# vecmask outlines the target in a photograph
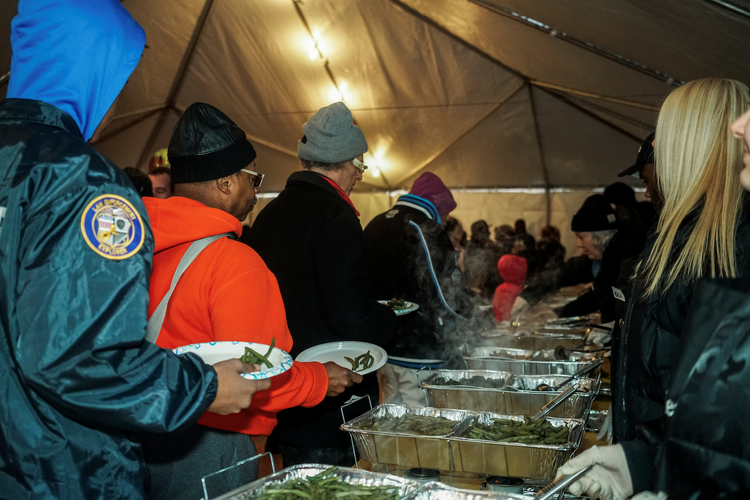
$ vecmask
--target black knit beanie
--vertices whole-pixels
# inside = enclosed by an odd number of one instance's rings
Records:
[[[168,155],[171,166],[171,176],[174,183],[186,183],[199,182],[222,178],[235,173],[249,165],[257,156],[252,144],[246,139],[246,133],[223,113],[209,104],[197,102],[189,106],[176,125],[169,144]]]
[[[604,196],[600,194],[596,194],[587,198],[582,206],[577,213],[573,216],[571,224],[571,230],[575,232],[590,232],[617,229],[617,222],[615,214],[610,204]]]

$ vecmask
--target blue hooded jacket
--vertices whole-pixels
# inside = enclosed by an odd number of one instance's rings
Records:
[[[144,498],[145,469],[137,434],[141,432],[170,432],[194,424],[216,396],[217,382],[214,370],[193,356],[179,357],[144,340],[153,240],[144,206],[124,173],[87,143],[136,66],[144,45],[144,33],[117,0],[21,0],[12,27],[13,60],[7,100],[0,102],[0,395],[0,497],[15,499]]]
[[[85,140],[89,140],[104,116],[119,94],[138,63],[145,45],[145,33],[119,2],[95,0],[20,0],[17,14],[11,24],[11,43],[13,50],[7,98],[20,98],[43,101],[69,114],[76,122]]]

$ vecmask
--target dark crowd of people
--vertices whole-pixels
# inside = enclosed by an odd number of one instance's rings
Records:
[[[587,450],[560,467],[559,475],[593,467],[569,491],[607,500],[642,499],[747,498],[750,490],[750,443],[745,419],[750,409],[750,222],[750,95],[744,83],[718,78],[692,81],[672,91],[661,107],[655,133],[644,139],[634,164],[619,175],[640,177],[650,201],[638,203],[632,189],[620,181],[587,198],[569,223],[580,255],[567,259],[558,227],[544,226],[538,240],[528,233],[523,220],[493,228],[485,221],[472,222],[468,233],[451,213],[458,207],[451,191],[437,175],[424,171],[392,206],[363,227],[350,195],[366,169],[367,139],[343,101],[319,109],[303,124],[296,150],[301,168],[290,176],[283,191],[258,214],[249,232],[241,224],[254,209],[265,175],[247,135],[226,113],[202,101],[190,104],[175,126],[167,150],[154,156],[147,175],[132,167],[121,170],[93,147],[116,111],[118,97],[142,56],[146,35],[118,0],[21,0],[11,26],[13,54],[6,98],[0,105],[0,372],[3,387],[0,420],[0,497],[13,499],[152,498],[200,498],[206,493],[200,479],[257,454],[253,436],[267,436],[286,466],[311,463],[351,466],[355,460],[348,437],[339,430],[343,406],[366,396],[374,402],[424,405],[418,370],[461,367],[461,354],[482,331],[507,323],[563,286],[588,283],[584,293],[555,312],[570,317],[598,312],[611,327],[613,444]],[[173,347],[222,341],[273,344],[293,356],[330,342],[366,342],[386,349],[389,362],[365,376],[331,362],[299,362],[270,379],[252,379],[260,367],[234,358],[209,366],[194,354],[175,356]],[[257,468],[240,477],[228,473],[212,485],[223,492],[257,475]],[[398,314],[381,299],[399,299],[420,305],[408,314]]]

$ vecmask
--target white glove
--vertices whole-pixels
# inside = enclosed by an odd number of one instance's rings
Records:
[[[631,500],[667,500],[668,494],[664,492],[655,493],[649,491],[645,491],[633,496]]]
[[[624,500],[633,493],[633,486],[624,451],[621,445],[611,445],[602,447],[594,446],[571,460],[557,470],[557,477],[571,474],[591,465],[595,465],[589,472],[580,478],[569,487],[569,493],[578,496],[586,493],[591,499],[612,500]]]
[[[611,403],[604,421],[601,426],[596,438],[597,441],[602,440],[611,443],[612,437],[612,408]]]

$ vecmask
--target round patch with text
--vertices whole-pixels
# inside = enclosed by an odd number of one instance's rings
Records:
[[[96,197],[84,210],[81,219],[81,230],[85,241],[96,253],[108,259],[119,260],[128,258],[136,254],[143,245],[145,237],[142,218],[130,202],[121,196],[107,194]]]

